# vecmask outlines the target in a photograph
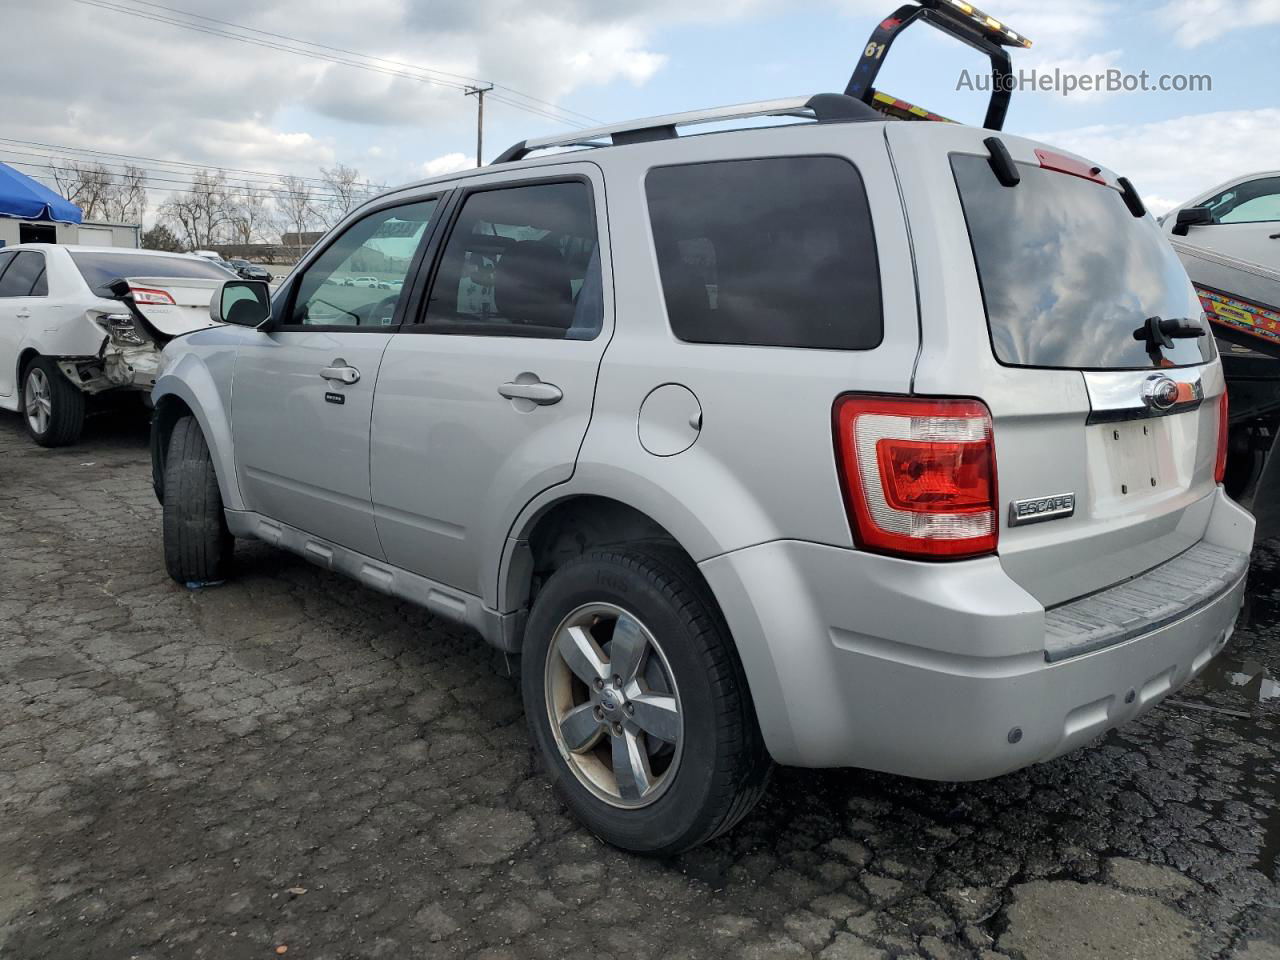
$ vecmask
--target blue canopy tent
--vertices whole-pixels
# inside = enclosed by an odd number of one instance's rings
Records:
[[[83,215],[79,207],[32,178],[23,174],[4,163],[0,163],[0,216],[32,221],[50,221],[74,224],[81,224]]]

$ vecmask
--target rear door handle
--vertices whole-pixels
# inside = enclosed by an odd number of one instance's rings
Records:
[[[508,399],[525,399],[539,405],[549,405],[557,403],[564,397],[560,388],[552,384],[539,381],[526,383],[516,382],[505,383],[498,388],[499,394]]]
[[[347,364],[345,360],[338,358],[333,361],[331,366],[324,368],[320,371],[320,376],[327,380],[350,385],[360,381],[360,373],[358,369]]]
[[[20,310],[15,313],[16,318],[21,319],[29,319],[31,315],[29,311],[25,310]]]
[[[1277,233],[1270,235],[1269,239],[1280,239],[1280,233]]]

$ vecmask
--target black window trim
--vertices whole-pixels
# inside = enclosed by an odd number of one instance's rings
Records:
[[[433,252],[433,258],[419,297],[415,303],[413,319],[399,331],[406,334],[460,337],[526,339],[548,340],[554,342],[565,338],[534,336],[525,337],[505,331],[510,325],[495,325],[493,333],[472,331],[451,332],[427,328],[425,317],[431,292],[442,264],[444,253],[467,199],[476,194],[530,186],[575,182],[587,185],[592,221],[596,231],[597,249],[601,247],[600,207],[596,199],[596,184],[586,173],[562,173],[528,177],[518,177],[468,186],[458,186],[448,213],[448,221],[440,235],[439,242]],[[608,312],[606,308],[599,330],[591,338],[564,342],[589,343],[598,340],[605,330]],[[599,258],[602,287],[613,278],[605,276],[605,258],[602,254]]]
[[[12,296],[6,296],[0,295],[0,299],[6,300],[17,299],[35,299],[48,297],[47,278],[47,268],[48,260],[44,251],[40,250],[20,249],[2,250],[0,253],[10,254],[0,270],[0,285],[2,285],[4,276],[11,265],[16,262],[21,254],[28,254],[40,258],[41,268],[32,281],[32,290],[42,278],[46,278],[46,286],[45,293],[41,294],[28,293]]]
[[[860,166],[849,156],[831,152],[799,152],[788,153],[755,154],[748,156],[728,156],[704,160],[655,164],[645,171],[643,191],[646,227],[650,250],[653,254],[658,293],[669,333],[674,343],[686,348],[731,348],[735,349],[821,351],[845,353],[866,353],[880,348],[885,343],[886,329],[884,293],[885,289],[885,278],[882,271],[876,216],[872,208],[870,192]],[[866,201],[877,287],[879,292],[879,337],[874,345],[854,348],[772,344],[760,344],[686,340],[677,334],[668,312],[660,265],[657,260],[657,245],[649,203],[649,176],[657,169],[684,168],[729,162],[764,160],[791,160],[795,159],[832,159],[843,161],[853,170]]]
[[[409,301],[415,298],[418,276],[439,235],[439,226],[448,210],[453,190],[446,188],[419,196],[392,198],[363,210],[361,216],[352,220],[341,231],[332,231],[323,244],[310,251],[306,261],[273,301],[272,320],[266,332],[332,332],[386,334],[398,333],[408,314]],[[280,322],[283,318],[292,316],[302,278],[310,267],[359,222],[390,209],[431,201],[438,202],[426,233],[410,263],[391,325],[365,326],[341,324],[295,324]],[[403,295],[405,286],[411,288],[408,298]]]

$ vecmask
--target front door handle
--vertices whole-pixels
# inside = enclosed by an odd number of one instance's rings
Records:
[[[1270,235],[1269,239],[1280,239],[1280,233],[1277,233]]]
[[[359,369],[349,365],[343,358],[338,358],[333,361],[331,366],[324,368],[320,371],[320,376],[327,380],[349,385],[357,382],[361,379]]]
[[[549,405],[557,403],[564,397],[560,388],[552,384],[539,381],[525,383],[521,382],[511,382],[505,383],[498,388],[499,394],[508,399],[524,399],[539,405]]]
[[[22,309],[15,313],[16,318],[21,319],[29,319],[31,315],[28,310]]]

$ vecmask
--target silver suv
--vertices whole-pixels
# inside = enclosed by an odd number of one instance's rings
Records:
[[[230,280],[210,308],[222,325],[171,342],[155,389],[154,466],[168,570],[177,581],[219,581],[231,572],[233,538],[258,538],[462,623],[519,660],[530,734],[564,802],[593,832],[624,849],[667,855],[715,837],[743,818],[764,790],[771,764],[860,767],[940,781],[989,778],[1062,755],[1143,712],[1193,677],[1227,643],[1241,605],[1254,521],[1222,493],[1224,381],[1196,296],[1175,255],[1127,181],[1082,159],[1018,137],[946,123],[899,123],[847,97],[829,95],[656,119],[515,147],[491,167],[395,189],[358,209],[319,243],[268,302],[265,285]],[[769,115],[797,121],[682,137],[681,126]],[[388,288],[329,282],[362,273],[402,282]],[[525,160],[542,147],[596,147]]]

